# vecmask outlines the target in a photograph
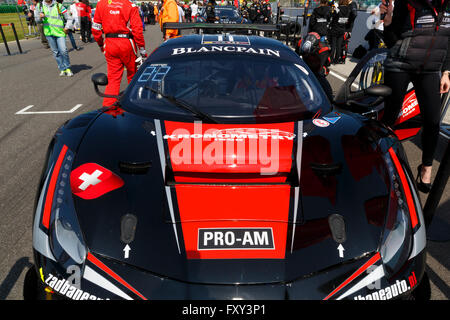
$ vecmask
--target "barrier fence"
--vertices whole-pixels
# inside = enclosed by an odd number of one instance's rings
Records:
[[[3,27],[11,27],[20,53],[21,55],[23,52],[17,34],[14,23],[10,23],[8,24],[0,24],[0,33],[8,55],[12,55],[11,54],[6,37],[4,32]]]

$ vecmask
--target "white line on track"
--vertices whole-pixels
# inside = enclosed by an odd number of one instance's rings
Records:
[[[82,104],[76,104],[72,109],[64,111],[27,111],[30,109],[33,107],[34,107],[34,105],[30,105],[26,107],[15,113],[16,115],[19,114],[63,114],[72,113],[74,112],[82,106]]]
[[[329,73],[329,74],[338,79],[344,82],[347,80],[346,78],[330,70]],[[352,87],[353,87],[357,89],[358,89],[360,88],[356,85],[358,84],[352,83]]]
[[[337,79],[341,80],[343,82],[347,81],[347,79],[339,74],[338,74],[335,72],[330,70],[330,75],[331,75]],[[352,87],[356,88],[354,89],[359,89],[358,85],[356,83],[352,83]]]

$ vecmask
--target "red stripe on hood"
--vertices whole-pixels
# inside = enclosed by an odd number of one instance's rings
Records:
[[[291,186],[287,184],[269,185],[270,182],[285,183],[292,168],[294,139],[294,123],[259,124],[233,125],[171,122],[166,120],[164,140],[168,143],[169,157],[175,180],[175,188],[187,259],[283,259],[285,255],[287,229],[291,191]],[[199,230],[204,228],[241,229],[249,230],[260,228],[272,231],[273,248],[252,247],[199,249]],[[264,185],[244,185],[256,182],[264,183]],[[240,183],[240,185],[223,185],[227,183]],[[184,184],[188,182],[197,184]]]
[[[92,254],[88,252],[87,256],[87,260],[91,262],[118,282],[137,295],[143,300],[149,300],[129,284],[122,278],[118,275]]]
[[[330,298],[347,285],[355,279],[365,271],[372,265],[376,263],[381,257],[380,253],[377,252],[374,256],[373,256],[363,265],[341,284],[326,297],[325,296],[324,300],[328,300]]]
[[[232,186],[180,185],[175,186],[178,201],[178,205],[187,255],[187,259],[264,259],[283,259],[285,255],[287,229],[289,213],[290,185]],[[272,228],[274,244],[274,249],[231,249],[198,250],[199,228]]]

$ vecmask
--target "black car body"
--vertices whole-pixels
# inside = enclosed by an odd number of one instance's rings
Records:
[[[36,283],[34,294],[74,299],[390,299],[410,296],[419,285],[425,270],[425,228],[419,200],[402,147],[394,133],[376,121],[334,106],[328,100],[310,70],[294,51],[277,41],[260,37],[220,35],[191,35],[167,41],[151,54],[130,83],[118,106],[96,110],[71,119],[57,131],[50,145],[38,193],[33,229],[34,266],[27,279]],[[185,106],[197,108],[188,112]]]

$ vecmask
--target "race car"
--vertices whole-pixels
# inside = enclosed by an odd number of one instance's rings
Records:
[[[425,260],[426,242],[424,220],[414,181],[401,144],[393,131],[372,118],[347,110],[347,103],[357,95],[352,88],[347,101],[330,102],[310,69],[294,51],[280,42],[269,38],[224,33],[219,35],[188,35],[166,41],[150,55],[114,106],[85,113],[66,122],[58,129],[50,143],[37,195],[33,228],[34,264],[25,277],[24,294],[25,299],[70,299],[79,300],[124,299],[160,300],[167,299],[243,299],[374,300],[421,298],[426,287]],[[358,97],[386,97],[389,90],[380,84],[359,91]],[[108,84],[106,74],[95,74],[92,79],[97,92],[103,96],[98,87]]]
[[[215,6],[215,16],[220,18],[217,21],[217,23],[244,24],[250,23],[249,21],[241,16],[238,9],[233,6]],[[203,22],[203,23],[207,21],[206,16],[206,9],[201,9],[197,18],[197,22]]]

